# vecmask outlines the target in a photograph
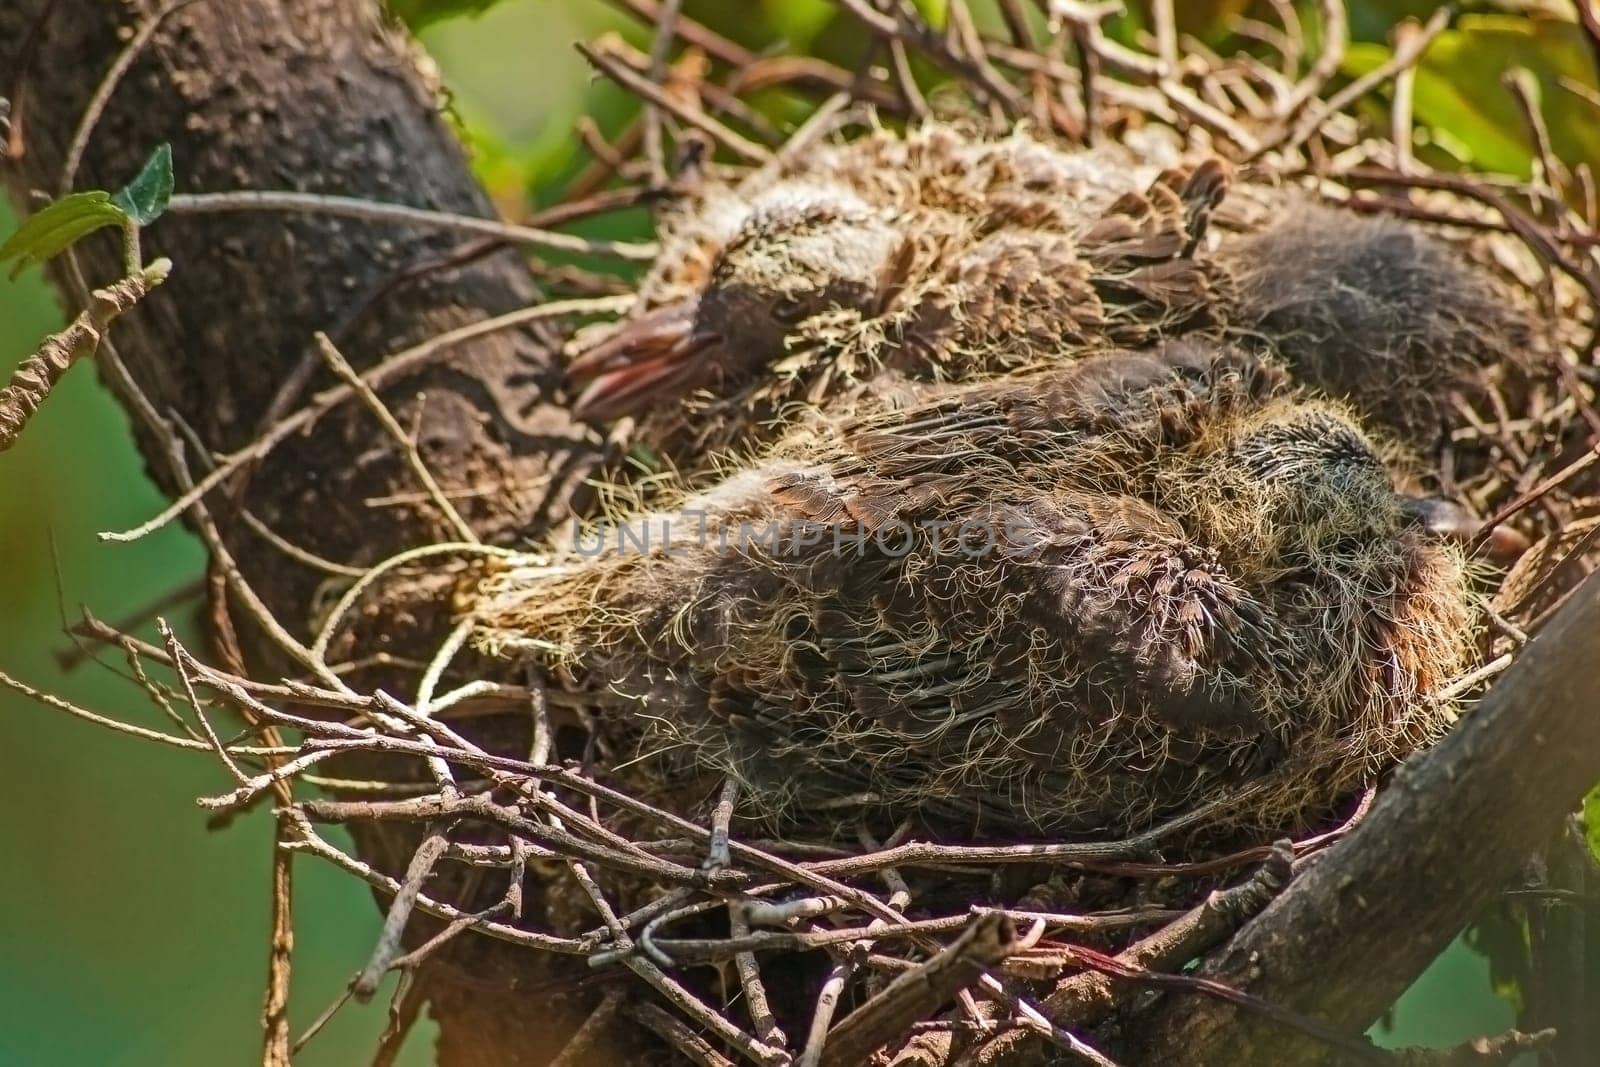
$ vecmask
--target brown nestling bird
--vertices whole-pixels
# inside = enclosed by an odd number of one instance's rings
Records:
[[[922,386],[907,400],[843,416],[816,412],[795,424],[765,453],[656,511],[618,518],[551,556],[530,557],[486,577],[472,606],[480,648],[526,661],[559,706],[584,708],[610,748],[610,763],[670,791],[733,774],[745,787],[740,812],[810,834],[915,813],[944,836],[1132,831],[1170,813],[1206,810],[1212,824],[1287,827],[1318,814],[1390,763],[1436,737],[1454,716],[1444,690],[1472,658],[1473,600],[1461,552],[1428,528],[1440,508],[1413,497],[1347,407],[1301,391],[1274,362],[1224,344],[1177,341],[1139,352],[1113,351],[965,386]]]
[[[697,468],[703,455],[738,454],[771,439],[794,414],[818,403],[839,404],[914,382],[962,381],[1109,344],[1138,345],[1209,322],[1217,302],[1208,273],[1192,259],[1226,180],[1218,160],[1166,169],[1098,163],[1087,169],[1023,136],[999,142],[972,141],[936,126],[906,139],[885,135],[812,153],[780,175],[706,189],[664,222],[661,257],[641,287],[640,314],[596,342],[583,344],[568,373],[587,384],[575,403],[578,414],[602,420],[638,413],[644,423],[635,438],[681,469]],[[1049,168],[1062,160],[1075,164],[1062,174]]]

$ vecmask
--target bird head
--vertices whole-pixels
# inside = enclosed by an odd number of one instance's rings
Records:
[[[1315,402],[1284,401],[1229,426],[1204,461],[1198,510],[1215,544],[1271,570],[1346,569],[1371,558],[1375,548],[1416,542],[1408,533],[1430,540],[1470,543],[1482,528],[1461,506],[1440,498],[1410,496],[1396,487],[1394,476],[1373,441],[1341,409]],[[1491,544],[1512,535],[1491,531]]]
[[[1368,438],[1337,411],[1317,405],[1272,406],[1235,428],[1231,439],[1216,453],[1216,476],[1223,498],[1234,498],[1244,544],[1254,545],[1267,559],[1286,566],[1314,565],[1343,542],[1362,541],[1395,529],[1400,521],[1400,502],[1387,468]]]
[[[1515,560],[1526,547],[1526,538],[1508,526],[1487,526],[1456,502],[1434,496],[1413,496],[1395,485],[1395,475],[1372,440],[1345,412],[1324,403],[1283,400],[1229,426],[1205,456],[1194,508],[1214,543],[1270,569],[1349,568],[1364,560],[1377,561],[1365,547],[1430,542],[1478,547],[1494,564]]]
[[[870,317],[879,313],[902,237],[885,215],[840,184],[794,181],[778,184],[753,201],[742,223],[718,253],[703,289],[692,297],[657,308],[625,325],[568,365],[568,378],[590,382],[574,406],[580,417],[611,418],[673,401],[694,389],[713,384],[737,387],[789,352],[798,327],[813,316],[840,310]]]

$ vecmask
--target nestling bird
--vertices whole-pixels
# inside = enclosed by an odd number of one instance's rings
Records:
[[[781,177],[708,190],[665,225],[662,255],[641,291],[643,314],[580,353],[568,373],[590,381],[575,407],[594,419],[649,411],[642,440],[676,460],[760,444],[803,406],[894,388],[899,382],[963,380],[1027,365],[1046,356],[1111,344],[1135,345],[1211,322],[1217,299],[1209,273],[1192,259],[1226,179],[1218,160],[1162,170],[1118,158],[1061,155],[1024,136],[996,142],[966,140],[945,127],[931,127],[904,140],[884,135],[814,153]]]
[[[1143,353],[1113,352],[969,386],[925,388],[912,403],[848,418],[815,417],[787,433],[764,457],[667,510],[641,515],[553,559],[532,559],[486,578],[473,609],[482,648],[527,659],[564,703],[588,705],[625,762],[661,782],[682,783],[691,772],[738,775],[751,809],[778,824],[823,833],[854,813],[919,813],[943,833],[1132,830],[1161,815],[1216,801],[1219,822],[1282,825],[1323,809],[1382,766],[1435,737],[1452,717],[1435,695],[1468,663],[1473,614],[1461,555],[1425,528],[1431,509],[1404,495],[1367,436],[1341,406],[1303,396],[1274,365],[1228,346],[1178,341]]]
[[[901,138],[886,133],[816,150],[778,173],[760,172],[737,188],[714,185],[665,222],[662,255],[641,290],[642,314],[579,352],[568,373],[589,382],[576,407],[591,418],[641,415],[637,439],[680,467],[698,469],[705,454],[740,453],[775,436],[795,414],[816,403],[846,403],[866,392],[897,393],[906,382],[968,380],[1037,362],[1192,333],[1226,337],[1280,359],[1304,382],[1354,402],[1362,415],[1414,446],[1431,446],[1440,429],[1439,406],[1480,367],[1528,347],[1530,331],[1502,285],[1449,246],[1406,223],[1320,206],[1296,191],[1244,185],[1223,202],[1227,171],[1215,158],[1157,168],[1118,148],[1063,152],[1021,133],[999,140],[968,139],[947,126],[931,126]]]

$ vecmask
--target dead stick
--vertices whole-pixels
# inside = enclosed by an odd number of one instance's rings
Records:
[[[128,311],[168,277],[172,262],[162,258],[111,285],[93,292],[88,306],[63,330],[47,338],[34,355],[23,361],[0,394],[0,451],[4,451],[14,443],[29,420],[67,371],[76,361],[97,351],[105,332],[115,319]]]
[[[706,1041],[664,1010],[652,1004],[640,1004],[633,1009],[633,1015],[636,1020],[673,1046],[691,1061],[705,1067],[733,1067],[732,1061],[721,1055]]]
[[[1363,97],[1384,82],[1417,65],[1430,44],[1448,25],[1452,9],[1444,6],[1419,31],[1397,37],[1395,51],[1389,59],[1371,71],[1355,79],[1348,85],[1309,111],[1295,126],[1284,147],[1285,151],[1292,151],[1307,141],[1334,116],[1342,113],[1355,101]]]
[[[821,1061],[822,1067],[845,1067],[866,1062],[877,1048],[906,1033],[914,1022],[928,1017],[962,990],[977,982],[986,968],[1005,960],[1015,940],[1014,926],[1002,914],[988,911],[976,919],[959,938],[918,967],[899,976],[882,991],[836,1026],[829,1036]]]
[[[604,1050],[606,1033],[612,1028],[614,1018],[623,1001],[623,995],[620,990],[614,989],[607,992],[601,1001],[568,1040],[556,1058],[550,1061],[548,1067],[579,1067],[583,1064],[598,1062],[600,1053]]]
[[[743,160],[756,163],[765,162],[772,155],[766,148],[744,137],[698,108],[691,107],[669,95],[607,50],[604,42],[599,48],[580,43],[576,45],[579,52],[602,73],[644,100],[673,114],[681,120],[702,130]]]
[[[371,998],[395,959],[400,955],[403,933],[424,882],[449,843],[444,829],[435,827],[421,843],[414,854],[399,891],[392,901],[373,954],[352,986],[353,995],[364,1003]]]
[[[1204,901],[1182,917],[1128,947],[1116,957],[1118,964],[1146,970],[1175,970],[1218,943],[1267,906],[1288,883],[1293,848],[1284,842],[1275,847],[1271,857],[1252,877],[1235,887],[1210,893]],[[1064,1027],[1090,1026],[1100,1021],[1136,986],[1102,971],[1085,970],[1060,981],[1038,1006],[1054,1024]],[[1043,1062],[1048,1050],[1036,1033],[1016,1029],[990,1039],[971,1053],[971,1062],[982,1067],[1010,1067]]]

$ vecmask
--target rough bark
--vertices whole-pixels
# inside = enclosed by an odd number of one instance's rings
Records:
[[[264,187],[344,194],[484,216],[492,214],[404,37],[366,0],[200,0],[170,14],[115,92],[88,146],[76,187],[115,188],[163,141],[171,141],[181,193]],[[176,415],[212,451],[232,450],[254,438],[281,386],[313,353],[312,331],[330,331],[356,368],[445,329],[528,304],[537,297],[525,264],[512,252],[404,285],[367,304],[396,270],[455,246],[459,237],[309,215],[168,215],[146,233],[146,256],[166,255],[176,264],[169,284],[118,325],[115,339],[134,376],[162,413]],[[552,364],[548,345],[527,332],[494,335],[457,348],[436,364],[384,393],[403,427],[415,425],[422,454],[443,486],[489,488],[456,501],[485,540],[509,541],[558,519],[595,456],[596,436],[546,400]],[[372,507],[368,500],[419,490],[398,449],[360,404],[349,404],[307,436],[290,440],[240,484],[212,496],[220,527],[247,577],[286,626],[305,630],[321,576],[269,547],[237,521],[229,500],[241,502],[284,538],[334,561],[362,563],[450,535],[430,505]],[[79,116],[134,27],[164,4],[151,0],[10,0],[0,5],[0,94],[23,89],[15,113],[26,153],[5,167],[6,182],[20,207],[39,189],[54,194]],[[550,1003],[530,1012],[530,989],[551,979],[537,959],[508,959],[482,939],[466,938],[462,951],[426,976],[443,1029],[442,1060],[459,1064],[540,1062],[567,1026]],[[382,650],[423,656],[442,601],[391,599],[370,619],[362,654]],[[90,285],[104,284],[122,273],[117,242],[98,235],[80,253]],[[160,444],[135,424],[151,475],[169,491],[173,485]],[[395,870],[391,847],[376,838],[361,842],[368,858]],[[243,634],[247,655],[264,645]],[[312,389],[332,381],[319,368]]]

